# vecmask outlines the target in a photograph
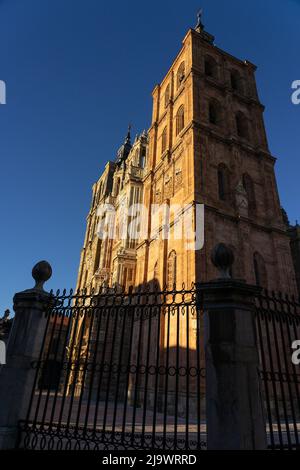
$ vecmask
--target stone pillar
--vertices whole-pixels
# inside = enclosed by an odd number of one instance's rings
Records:
[[[254,319],[254,297],[261,290],[256,286],[247,285],[245,282],[231,279],[229,273],[234,260],[232,251],[222,243],[214,248],[212,255],[212,262],[220,271],[221,278],[198,286],[202,296],[205,314],[206,389],[207,435],[207,445],[209,450],[250,450],[266,448],[266,432],[260,381],[258,374],[259,360]]]
[[[46,261],[42,261],[33,268],[32,275],[36,282],[35,288],[14,295],[14,303],[15,317],[10,336],[7,350],[6,365],[2,366],[0,370],[0,449],[13,449],[16,445],[18,434],[18,422],[26,417],[35,378],[36,370],[32,368],[32,362],[38,361],[44,336],[47,318],[46,320],[45,311],[51,300],[51,295],[43,290],[43,284],[52,276],[52,270],[50,265]]]

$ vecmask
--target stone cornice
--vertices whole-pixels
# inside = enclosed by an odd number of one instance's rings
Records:
[[[249,225],[259,230],[269,233],[275,232],[280,234],[283,235],[288,236],[288,232],[277,227],[262,225],[260,223],[252,221],[251,219],[244,217],[233,215],[223,212],[220,210],[212,206],[205,204],[205,210],[207,210],[214,213],[219,216],[236,223],[244,222]]]
[[[273,162],[277,161],[275,156],[274,158],[266,149],[264,149],[250,145],[236,137],[232,135],[231,137],[227,137],[216,131],[216,130],[212,129],[210,125],[201,123],[194,120],[192,124],[194,128],[205,131],[207,135],[211,135],[217,140],[230,146],[235,145],[239,147],[257,157],[263,157],[268,159]]]

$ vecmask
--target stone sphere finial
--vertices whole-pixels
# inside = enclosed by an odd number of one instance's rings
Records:
[[[228,246],[223,243],[219,243],[213,248],[211,255],[211,260],[215,267],[219,270],[220,278],[225,279],[231,279],[230,270],[234,262],[234,255],[232,250]]]
[[[34,279],[36,283],[34,288],[36,289],[43,290],[44,283],[50,279],[52,275],[52,268],[50,264],[46,261],[40,261],[33,267],[32,272],[32,276]]]

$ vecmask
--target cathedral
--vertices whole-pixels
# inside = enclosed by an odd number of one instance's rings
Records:
[[[199,16],[197,26],[186,33],[177,56],[160,84],[153,89],[153,109],[151,126],[132,141],[130,130],[115,157],[107,163],[103,173],[93,187],[92,203],[87,219],[87,229],[81,256],[77,285],[78,289],[99,287],[104,284],[108,286],[121,286],[127,291],[141,285],[147,285],[154,280],[163,288],[173,289],[196,282],[205,282],[218,277],[210,258],[212,248],[221,241],[232,247],[235,256],[232,276],[274,291],[295,295],[300,287],[299,264],[300,257],[299,228],[289,226],[280,203],[274,169],[276,158],[270,153],[263,117],[264,108],[258,96],[255,76],[256,66],[249,61],[236,58],[215,45],[213,36],[206,31]],[[187,245],[185,238],[173,235],[188,211],[192,216],[192,224],[202,223],[204,242],[201,247]],[[164,236],[166,217],[153,217],[153,208],[162,206],[172,208],[168,213],[168,237]],[[141,223],[128,209],[133,205],[143,205],[144,217]],[[199,206],[204,207],[204,215],[199,222],[196,211]],[[140,236],[135,235],[138,224],[143,225]]]

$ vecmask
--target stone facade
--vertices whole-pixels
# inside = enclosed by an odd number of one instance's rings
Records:
[[[107,163],[104,172],[93,188],[93,203],[87,219],[87,231],[79,269],[78,288],[97,287],[102,283],[120,284],[126,287],[147,284],[155,278],[161,286],[188,285],[195,281],[204,282],[215,278],[217,274],[210,261],[212,247],[221,241],[229,244],[236,254],[233,277],[244,279],[251,284],[257,283],[271,290],[280,290],[289,294],[297,294],[295,272],[290,249],[290,240],[282,214],[274,171],[275,159],[269,151],[263,116],[264,108],[259,99],[255,79],[255,64],[235,58],[214,45],[214,38],[200,25],[195,29],[190,29],[183,40],[182,47],[162,82],[154,88],[152,123],[149,131],[137,137],[132,146],[128,135],[114,162]],[[117,231],[125,208],[133,202],[143,202],[146,208],[148,225],[147,232],[140,240],[131,240],[128,234],[123,238],[98,240],[97,229],[99,222],[98,205],[105,202],[113,206],[117,215],[112,228]],[[174,235],[176,226],[187,210],[196,211],[196,204],[205,204],[204,247],[200,250],[187,249],[184,237],[177,239]],[[163,238],[164,225],[157,219],[153,220],[152,206],[161,203],[182,208],[170,213],[170,239]],[[107,220],[107,211],[100,216]]]
[[[258,97],[255,76],[256,67],[248,61],[241,61],[215,46],[213,37],[200,26],[189,30],[183,40],[182,47],[162,82],[154,88],[152,123],[149,130],[136,138],[133,144],[128,134],[114,161],[107,163],[104,172],[93,188],[93,201],[87,220],[87,231],[79,268],[78,288],[99,288],[103,283],[107,286],[124,286],[126,291],[131,287],[151,287],[154,282],[162,288],[181,289],[183,284],[188,287],[194,282],[207,282],[219,276],[210,259],[212,248],[218,243],[223,242],[231,247],[235,254],[232,276],[271,290],[297,295],[296,277],[290,249],[290,238],[280,205],[274,169],[276,159],[270,154],[263,119],[264,108]],[[169,348],[175,353],[168,355],[169,366],[176,366],[176,351],[197,351],[197,335],[193,317],[186,331],[186,319],[189,313],[184,311],[178,325],[172,315],[169,326],[165,316],[161,314],[160,333],[152,331],[151,342],[155,343],[159,337],[162,355]],[[204,244],[203,249],[194,249],[183,236],[175,236],[186,215],[191,213],[193,226],[199,222],[195,215],[200,204],[204,206]],[[138,354],[142,363],[155,363],[154,350],[148,360],[145,355],[150,345],[148,321],[144,320],[142,329],[134,328],[130,364],[136,364]],[[138,239],[132,238],[128,230],[122,235],[122,227],[132,221],[126,212],[133,203],[144,203],[143,234]],[[174,384],[170,384],[168,391],[168,408],[174,409]],[[152,209],[156,205],[171,208],[167,219]],[[148,406],[152,408],[155,386],[149,381]],[[99,238],[100,228],[106,227],[105,233],[116,235]],[[133,381],[129,386],[129,398],[136,387]],[[185,392],[183,387],[179,402],[185,403]],[[136,389],[142,393],[144,376]],[[83,383],[76,383],[77,393],[81,393]],[[201,345],[203,340],[202,325],[199,332]],[[199,365],[204,366],[203,349]],[[86,343],[89,333],[87,326],[84,336]],[[166,296],[166,302],[172,302],[172,296]],[[98,206],[108,205],[99,213]],[[197,395],[190,389],[191,400]],[[170,237],[164,237],[167,226]],[[116,332],[116,344],[121,339]],[[158,397],[163,400],[163,391]],[[205,393],[202,384],[201,395]]]
[[[81,258],[78,281],[78,288],[84,288],[91,286],[96,289],[104,283],[108,285],[116,284],[127,287],[134,286],[136,266],[136,249],[138,240],[130,236],[123,229],[129,221],[124,219],[125,209],[134,204],[141,204],[143,195],[143,176],[148,140],[146,131],[136,137],[132,146],[129,131],[124,143],[119,150],[115,162],[108,162],[103,173],[93,188],[93,198],[91,208],[87,218],[87,230]],[[103,234],[99,239],[98,234],[101,230]]]

